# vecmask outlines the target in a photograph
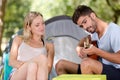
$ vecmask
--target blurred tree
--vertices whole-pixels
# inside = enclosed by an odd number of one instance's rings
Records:
[[[113,11],[107,3],[106,0],[91,0],[89,6],[97,13],[98,17],[99,17],[103,20],[109,22],[113,21],[113,16],[114,12]]]
[[[112,22],[118,23],[120,24],[118,20],[119,19],[120,11],[120,0],[64,0],[66,1],[60,0],[54,0],[54,2],[51,2],[49,5],[49,12],[51,12],[51,15],[54,16],[59,15],[63,15],[65,14],[69,16],[72,16],[73,13],[75,8],[79,5],[81,4],[83,5],[87,5],[91,7],[97,14],[100,18],[108,22],[114,21]],[[54,6],[51,6],[52,5]]]
[[[17,31],[23,27],[23,22],[25,14],[28,13],[29,9],[30,11],[31,1],[32,0],[18,0],[20,1],[14,0],[8,0],[6,8],[5,19],[4,17],[5,22],[4,31],[4,35],[3,36],[8,39],[8,37],[9,39],[11,35],[12,35]]]
[[[100,18],[108,22],[113,21],[116,23],[118,23],[118,21],[115,21],[115,17],[114,14],[115,16],[114,12],[115,13],[119,14],[119,12],[115,12],[111,7],[113,7],[113,5],[108,5],[108,4],[107,0],[49,0],[46,5],[46,2],[47,0],[42,1],[44,0],[40,1],[39,2],[39,3],[35,1],[33,1],[34,5],[35,8],[33,8],[38,10],[36,11],[39,11],[43,13],[44,16],[45,14],[45,19],[52,18],[50,17],[61,15],[65,15],[72,16],[72,15],[74,11],[77,6],[82,4],[83,5],[87,5],[91,7],[93,10],[94,8],[94,10]],[[110,3],[111,1],[114,2],[114,5],[118,5],[120,4],[117,4],[120,0],[109,0]],[[118,1],[116,4],[115,1]],[[119,6],[118,7],[120,8]]]
[[[1,35],[0,33],[0,44],[1,42],[1,38],[3,40],[4,38],[4,42],[6,39],[8,41],[11,36],[12,35],[17,31],[23,27],[23,20],[26,13],[28,13],[28,12],[30,9],[31,4],[31,0],[18,0],[20,1],[14,0],[8,0],[7,3],[6,2],[6,0],[2,0],[3,2],[2,6],[3,10],[2,12],[4,13],[1,13],[5,15],[4,20],[4,30],[3,27],[0,27],[1,28],[0,31]],[[2,54],[2,52],[0,48],[1,53],[0,54],[1,56]],[[6,8],[3,6],[5,6],[5,2],[6,4]],[[3,32],[3,36],[2,38],[2,34]],[[0,18],[3,19],[3,18],[4,17]]]
[[[7,1],[8,0],[0,0],[0,45],[1,45],[3,32],[4,20],[3,21],[5,14],[5,5]],[[2,56],[1,46],[0,48],[0,56]]]
[[[99,17],[108,22],[112,21],[118,24],[120,24],[119,20],[120,16],[120,0],[90,0],[90,4],[89,4],[92,8],[93,9],[94,9],[96,13],[97,13]]]
[[[49,6],[49,11],[50,11],[52,16],[65,15],[71,16],[72,15],[74,10],[77,6],[78,5],[84,1],[80,0],[54,0],[54,4],[52,1],[48,6]],[[52,5],[54,6],[51,6]]]
[[[110,6],[114,13],[113,18],[114,16],[113,21],[116,23],[118,23],[118,20],[120,16],[120,0],[106,0],[107,4]]]
[[[37,0],[34,0],[32,6],[31,10],[33,10],[40,11],[43,15],[45,20],[46,20],[52,17],[60,15],[67,15],[71,16],[73,13],[74,8],[79,4],[82,2],[85,2],[82,0],[48,0],[50,1],[47,0],[40,0],[38,4]],[[47,3],[45,2],[47,1]]]

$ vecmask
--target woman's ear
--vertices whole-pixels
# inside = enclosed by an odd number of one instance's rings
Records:
[[[27,25],[27,29],[30,31],[31,31],[31,27]]]

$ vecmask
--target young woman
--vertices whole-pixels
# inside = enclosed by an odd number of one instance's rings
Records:
[[[41,14],[38,12],[29,12],[25,18],[24,23],[24,28],[23,36],[16,36],[13,41],[10,53],[10,56],[9,65],[13,67],[13,69],[10,76],[10,80],[48,80],[48,75],[50,72],[52,68],[53,61],[54,55],[54,48],[52,43],[47,43],[44,41],[45,25],[44,23],[42,14]]]

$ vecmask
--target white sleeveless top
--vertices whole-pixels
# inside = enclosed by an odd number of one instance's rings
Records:
[[[36,48],[32,47],[24,42],[23,41],[19,47],[18,51],[18,55],[17,60],[24,61],[26,61],[32,59],[32,58],[41,54],[47,55],[47,51],[45,47],[45,46],[41,48]]]

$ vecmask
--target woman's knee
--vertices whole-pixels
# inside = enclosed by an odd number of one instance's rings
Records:
[[[41,54],[37,57],[44,60],[45,59],[46,61],[47,57],[48,56]]]
[[[45,68],[49,67],[48,66],[48,60],[46,56],[44,55],[40,55],[36,58],[37,60],[36,61],[38,65],[38,67]]]
[[[28,72],[32,72],[37,71],[37,67],[38,65],[34,62],[29,62],[28,65]]]
[[[40,64],[42,63],[47,64],[47,56],[42,54],[39,55],[31,60],[34,61]]]

